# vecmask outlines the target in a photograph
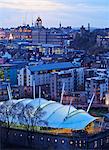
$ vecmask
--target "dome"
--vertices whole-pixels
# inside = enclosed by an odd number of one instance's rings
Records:
[[[42,22],[41,18],[39,16],[37,19],[37,22]]]
[[[57,102],[53,101],[49,101],[45,99],[41,98],[36,98],[35,100],[33,99],[27,99],[11,100],[0,102],[0,120],[6,122],[6,118],[8,118],[6,115],[8,114],[9,116],[9,120],[11,123],[22,124],[27,125],[29,123],[31,126],[31,121],[29,120],[32,120],[32,124],[34,121],[34,126],[39,126],[55,128],[66,128],[76,130],[86,129],[84,128],[90,123],[97,119],[81,109],[79,110],[78,111],[75,107],[71,106],[69,110],[69,105],[63,105]],[[45,123],[46,121],[46,125]]]

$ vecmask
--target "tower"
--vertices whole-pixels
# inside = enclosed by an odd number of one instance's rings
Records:
[[[61,23],[60,21],[59,28],[63,27],[62,26]]]
[[[90,33],[90,23],[88,23],[88,30]]]
[[[38,17],[35,23],[35,27],[41,28],[42,26],[42,21],[40,17]]]
[[[32,20],[32,28],[34,26],[33,19]]]

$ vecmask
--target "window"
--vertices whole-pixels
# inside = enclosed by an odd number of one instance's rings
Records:
[[[16,136],[16,133],[13,134]]]
[[[70,141],[71,146],[73,143],[73,141]]]
[[[77,143],[79,142],[75,141],[76,144],[75,144],[77,148],[78,144]]]
[[[107,137],[106,142],[107,143],[109,143],[109,137]]]
[[[57,139],[55,139],[55,143],[57,143]]]
[[[103,139],[101,139],[101,145],[103,145]]]
[[[83,143],[85,147],[85,142],[86,144],[85,139],[83,142]]]
[[[41,137],[41,140],[43,140],[43,137]]]
[[[79,147],[83,146],[82,145],[80,140],[79,143]]]
[[[94,148],[97,148],[97,141],[94,141]]]
[[[63,140],[60,142],[63,144],[66,142]]]

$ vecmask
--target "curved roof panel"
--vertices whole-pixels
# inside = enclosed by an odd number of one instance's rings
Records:
[[[69,107],[69,105],[63,105],[57,102],[53,101],[49,101],[45,99],[41,98],[36,98],[35,100],[33,99],[23,99],[8,101],[0,102],[0,120],[4,121],[3,120],[3,114],[5,114],[6,117],[6,108],[10,111],[9,115],[11,122],[13,119],[13,123],[24,124],[30,123],[31,125],[31,121],[34,121],[34,125],[51,127],[52,128],[69,128],[75,130],[79,130],[83,129],[90,123],[96,119],[96,118],[90,115],[86,112],[83,110],[78,110],[72,106]],[[42,121],[48,123],[42,125]],[[27,117],[27,122],[25,121],[25,117]],[[14,116],[14,119],[11,118]],[[37,120],[39,121],[37,124]],[[2,115],[2,111],[3,113]]]

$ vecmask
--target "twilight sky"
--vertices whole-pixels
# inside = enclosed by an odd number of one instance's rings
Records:
[[[41,17],[43,21],[43,25],[46,27],[58,27],[60,22],[62,23],[62,26],[66,26],[79,27],[84,24],[86,27],[89,22],[93,27],[109,27],[109,0],[0,0],[0,27],[14,27],[20,25],[24,24],[22,23],[24,22],[31,25],[33,19],[34,22],[39,15]]]

